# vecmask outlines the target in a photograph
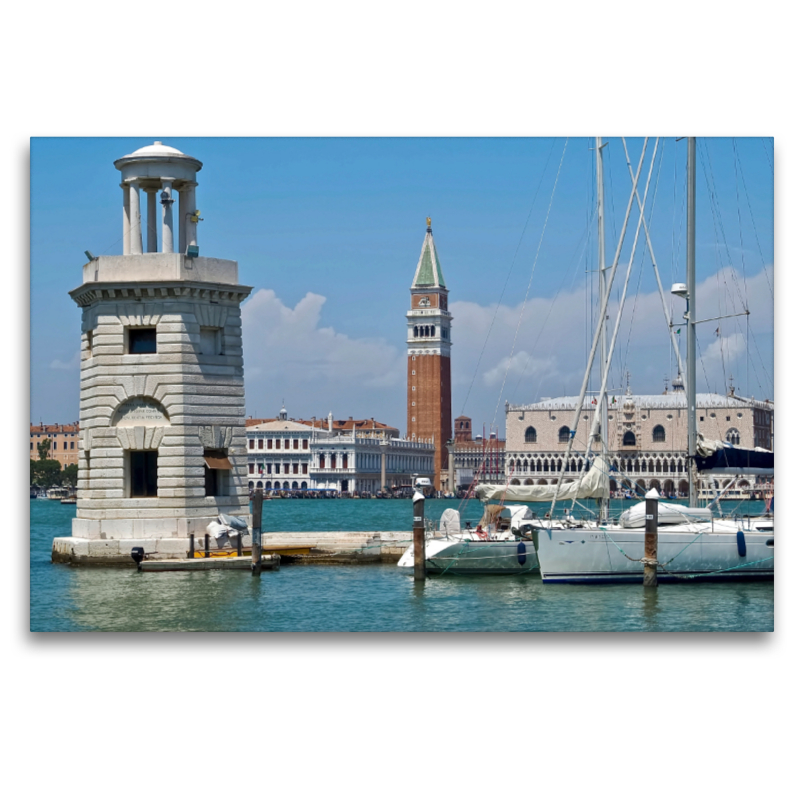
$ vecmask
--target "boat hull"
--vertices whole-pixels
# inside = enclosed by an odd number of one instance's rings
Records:
[[[427,539],[426,544],[426,569],[429,574],[476,575],[497,575],[538,574],[539,564],[533,542],[511,540],[488,541],[441,539]],[[412,545],[405,552],[398,563],[399,569],[414,570],[414,550]]]
[[[744,554],[740,555],[741,547],[736,528],[711,531],[710,526],[703,526],[702,533],[700,527],[684,527],[658,531],[658,562],[666,566],[658,569],[658,582],[769,580],[774,580],[774,536],[772,532],[743,531]],[[538,532],[538,554],[543,583],[642,583],[644,564],[631,559],[641,559],[644,554],[644,529],[609,529],[575,528],[571,529],[543,529]]]

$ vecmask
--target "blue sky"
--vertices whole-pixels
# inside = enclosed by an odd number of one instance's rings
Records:
[[[586,294],[596,283],[596,226],[591,217],[594,198],[593,138],[181,138],[156,134],[133,138],[34,138],[31,142],[31,420],[64,421],[78,419],[79,311],[66,293],[79,284],[84,249],[99,255],[121,253],[121,192],[113,160],[157,139],[203,161],[196,198],[204,219],[199,228],[200,253],[239,261],[240,282],[254,287],[243,308],[247,414],[273,417],[284,400],[291,416],[372,417],[405,429],[405,319],[411,282],[430,214],[453,310],[453,411],[471,416],[474,426],[502,424],[502,405],[578,391],[585,361],[591,309]],[[773,141],[769,138],[703,138],[698,143],[698,305],[701,318],[751,309],[750,319],[736,318],[700,330],[699,390],[723,391],[729,373],[740,393],[773,398]],[[674,367],[643,233],[637,248],[611,387],[621,389],[629,370],[634,392],[661,392]],[[661,139],[646,207],[663,284],[683,279],[685,267],[685,140]],[[608,263],[613,257],[631,187],[621,139],[611,138],[605,152]],[[632,214],[616,286],[624,276],[638,215]],[[643,138],[626,140],[634,170],[642,151]],[[655,140],[650,140],[643,167],[642,194]]]

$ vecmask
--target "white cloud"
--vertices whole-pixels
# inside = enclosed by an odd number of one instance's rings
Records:
[[[326,297],[309,292],[293,307],[285,305],[272,290],[260,289],[242,308],[248,414],[274,417],[284,398],[291,417],[326,414],[331,409],[335,416],[374,417],[404,430],[406,410],[406,353],[402,320],[376,320],[388,338],[354,338],[321,323]],[[529,403],[544,397],[579,392],[593,330],[587,330],[585,296],[581,290],[563,292],[555,297],[533,297],[525,304],[494,306],[450,298],[453,317],[452,352],[453,418],[466,412],[476,425],[503,424],[502,402]],[[627,370],[635,393],[663,392],[663,379],[676,373],[660,297],[655,291],[628,297],[615,353],[609,391],[624,391]],[[698,367],[698,391],[722,389],[731,370],[738,381],[745,369],[747,318],[737,317],[698,326],[702,357]],[[764,394],[771,392],[771,344],[773,325],[772,268],[747,279],[750,334],[758,334],[765,370],[750,347],[750,372],[770,370],[767,382],[760,376]],[[701,282],[697,288],[697,315],[702,318],[741,312],[744,282],[725,269]],[[668,295],[667,302],[677,326],[684,309],[683,302]],[[616,303],[609,310],[609,338],[616,318]],[[599,371],[596,367],[590,387],[599,388]],[[684,357],[686,331],[678,339]],[[726,363],[723,376],[721,346]],[[721,339],[713,334],[719,324]]]
[[[375,416],[382,421],[385,415],[376,402],[370,404],[363,394],[391,390],[405,394],[405,353],[401,343],[394,347],[381,338],[352,338],[329,327],[320,327],[321,313],[327,298],[309,291],[293,308],[285,305],[271,289],[260,289],[242,308],[242,315],[248,412],[255,415],[274,415],[277,408],[261,406],[262,398],[274,405],[283,398],[294,404],[289,410],[292,417],[309,416],[330,410],[339,414]]]
[[[50,369],[63,370],[75,370],[79,368],[80,364],[80,350],[76,350],[73,356],[69,361],[65,362],[55,358],[49,365]]]

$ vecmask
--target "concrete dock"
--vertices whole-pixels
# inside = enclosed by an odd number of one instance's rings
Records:
[[[262,534],[262,555],[280,555],[283,564],[302,563],[353,564],[358,563],[396,563],[411,542],[411,531],[380,532],[376,531],[326,531],[322,532],[271,532]],[[131,568],[136,566],[130,555],[132,547],[143,547],[145,551],[145,563],[165,562],[169,563],[188,560],[190,542],[187,538],[91,540],[74,537],[57,537],[53,542],[51,558],[54,563],[88,566],[113,566]],[[204,539],[195,539],[195,561],[226,561],[236,557],[229,555],[236,545],[226,537],[220,541],[210,538],[210,559],[203,559]],[[243,554],[250,551],[250,536],[243,536]]]
[[[166,559],[150,561],[141,561],[140,572],[193,571],[222,570],[252,570],[252,559],[248,556],[233,556],[222,558]],[[281,560],[279,555],[268,555],[261,558],[261,570],[272,570],[279,569]]]

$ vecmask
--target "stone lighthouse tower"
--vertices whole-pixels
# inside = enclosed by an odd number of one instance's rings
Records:
[[[411,308],[407,313],[408,381],[407,408],[407,429],[409,438],[433,441],[435,447],[434,460],[434,480],[436,489],[441,489],[443,472],[447,470],[448,455],[446,445],[452,434],[450,350],[452,317],[448,310],[448,294],[433,237],[430,218],[428,218],[426,234],[411,288]]]
[[[54,540],[53,560],[119,559],[129,563],[131,546],[143,546],[153,557],[185,554],[189,533],[203,538],[207,524],[221,513],[248,516],[245,444],[243,366],[240,305],[252,288],[239,285],[237,262],[199,256],[195,191],[202,162],[158,141],[114,162],[122,177],[123,255],[96,257],[83,266],[83,283],[69,294],[82,310],[78,506],[71,537]],[[142,193],[146,196],[146,211],[141,208]]]

